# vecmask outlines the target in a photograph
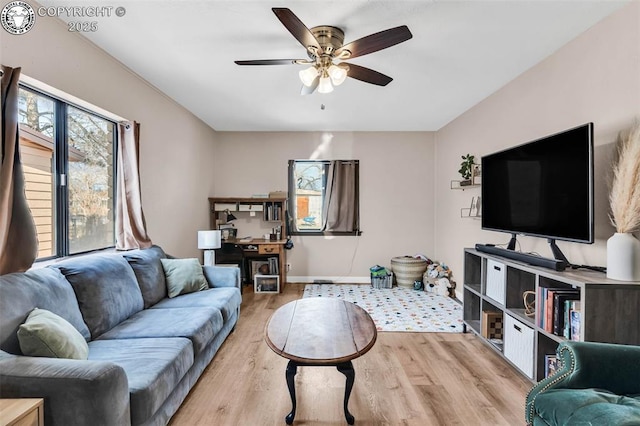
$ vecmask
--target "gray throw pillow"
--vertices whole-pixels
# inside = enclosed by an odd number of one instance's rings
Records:
[[[203,273],[202,268],[198,260],[194,258],[188,259],[160,259],[165,275],[168,293],[168,297],[172,298],[182,294],[190,293],[208,289],[208,283]]]
[[[31,356],[87,360],[89,350],[88,345],[83,336],[67,321],[63,318],[47,310],[35,308],[31,312],[24,323],[20,325],[17,334],[21,350],[24,355]]]

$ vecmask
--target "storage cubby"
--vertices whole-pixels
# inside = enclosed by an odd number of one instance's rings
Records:
[[[464,262],[464,285],[469,288],[472,288],[476,293],[480,294],[482,291],[481,287],[482,279],[482,260],[480,257],[473,255],[469,253],[465,253]]]
[[[465,287],[463,295],[465,302],[463,305],[463,319],[465,326],[465,331],[468,326],[476,333],[480,333],[480,323],[481,301],[480,295],[472,290]]]
[[[538,336],[537,355],[536,353],[537,370],[536,368],[537,373],[535,379],[539,381],[545,378],[545,371],[546,355],[555,355],[558,345],[559,345],[559,341],[548,336],[544,334],[539,334]]]
[[[564,324],[554,324],[555,328],[548,332],[542,325],[541,306],[547,306],[540,297],[545,292],[547,298],[552,291],[552,303],[557,300],[558,312],[553,311],[550,319],[555,320],[561,312],[564,319],[567,298],[570,293],[579,303],[574,306],[579,313],[579,332],[573,336],[574,340],[640,345],[640,319],[637,312],[640,301],[640,282],[624,282],[607,279],[604,273],[586,270],[569,270],[560,272],[535,266],[466,248],[464,252],[463,315],[465,329],[474,333],[505,357],[512,365],[534,382],[544,379],[546,355],[554,355],[560,342],[564,341]],[[495,320],[497,314],[502,314],[503,342],[498,342],[487,334],[487,321]],[[526,316],[523,294],[529,291],[535,294],[535,316]],[[561,298],[555,294],[565,294]]]

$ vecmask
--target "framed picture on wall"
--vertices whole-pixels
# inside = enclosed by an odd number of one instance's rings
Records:
[[[479,164],[473,164],[472,167],[472,175],[471,179],[473,185],[480,185],[482,182],[482,174],[481,165]]]
[[[223,240],[227,240],[236,238],[237,234],[237,228],[234,227],[230,225],[220,225],[221,237]]]

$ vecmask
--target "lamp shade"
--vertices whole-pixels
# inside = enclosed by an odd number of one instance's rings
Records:
[[[340,67],[332,64],[328,69],[328,73],[334,86],[337,86],[341,84],[346,80],[347,76],[347,71],[344,67]]]
[[[328,75],[321,77],[319,81],[318,92],[323,94],[332,92],[333,90],[333,86],[330,79]]]
[[[316,67],[312,66],[308,68],[299,72],[299,76],[302,82],[305,86],[310,87],[313,83],[314,80],[319,73]]]
[[[204,231],[198,231],[198,249],[217,249],[221,247],[221,230],[206,230]]]

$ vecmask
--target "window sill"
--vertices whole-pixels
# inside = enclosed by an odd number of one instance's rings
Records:
[[[85,256],[98,253],[114,253],[119,252],[113,247],[110,247],[102,249],[98,249],[86,252],[61,257],[47,258],[40,260],[36,259],[29,270],[42,268],[51,265],[55,264],[64,260],[79,257]]]

